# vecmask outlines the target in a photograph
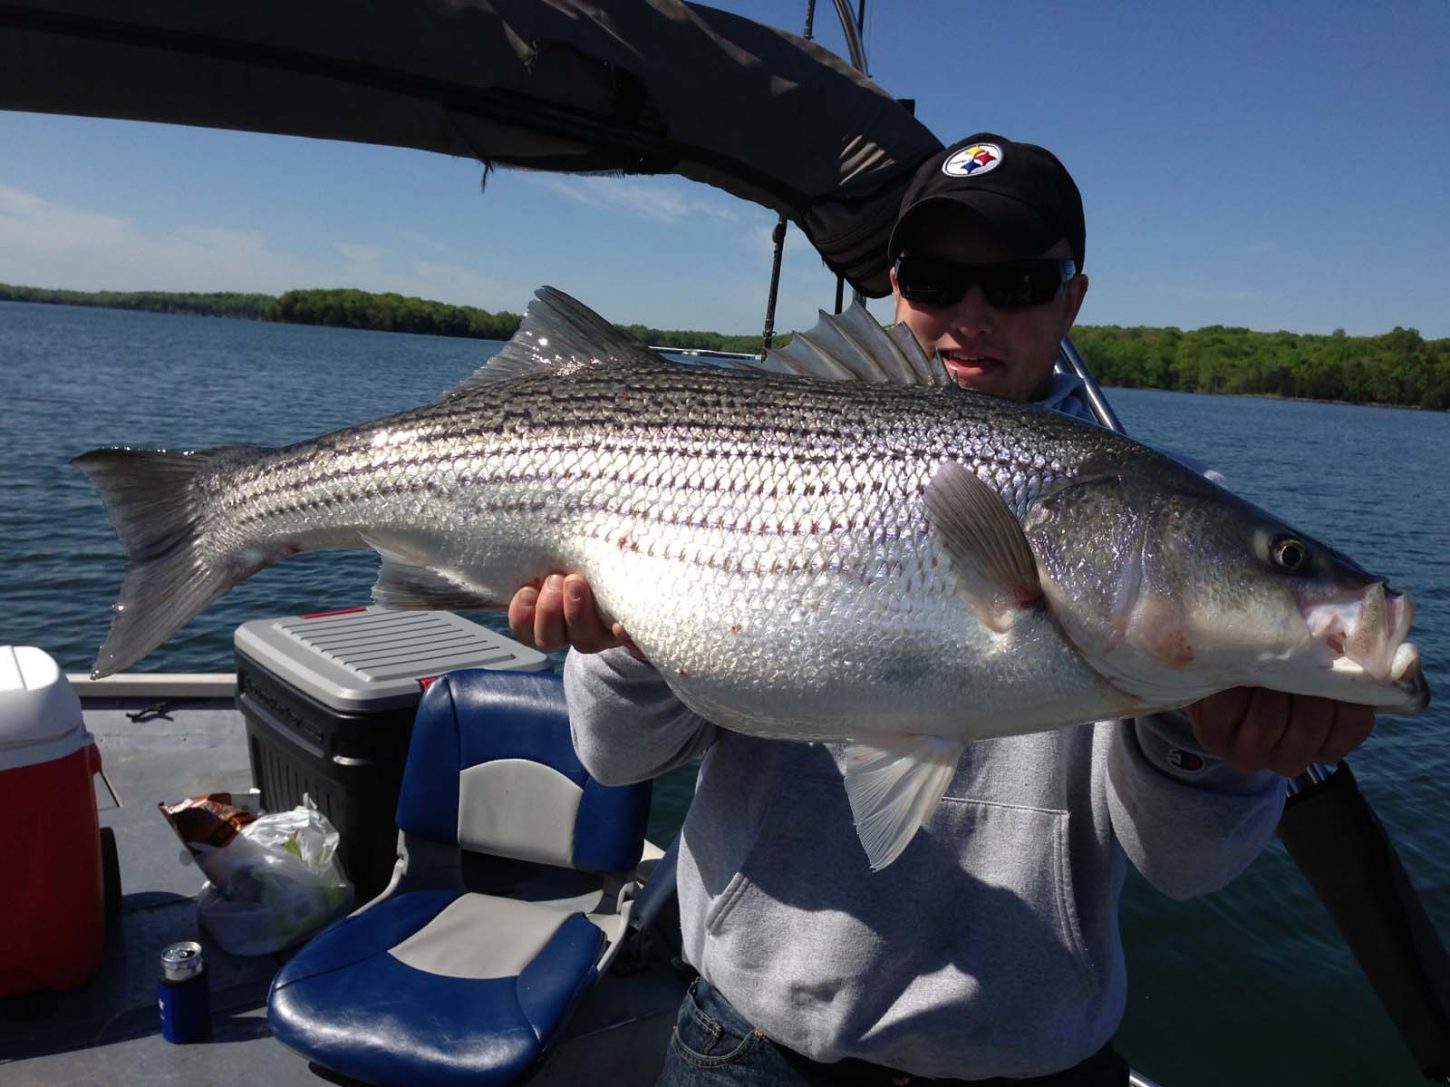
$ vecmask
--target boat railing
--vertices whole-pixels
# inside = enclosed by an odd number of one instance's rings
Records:
[[[67,674],[67,680],[83,702],[104,699],[160,699],[183,700],[232,699],[236,692],[236,673],[158,673],[135,672],[115,674],[98,679],[82,674]]]

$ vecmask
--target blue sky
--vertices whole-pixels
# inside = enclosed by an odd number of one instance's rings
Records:
[[[1093,281],[1081,322],[1378,333],[1400,324],[1432,337],[1450,336],[1450,8],[1446,0],[1364,3],[1099,4],[876,0],[868,14],[866,45],[871,75],[894,94],[918,100],[918,115],[944,142],[983,128],[1051,147],[1067,165],[1083,190],[1088,222],[1086,269]],[[357,286],[518,312],[539,283],[560,285],[614,321],[735,332],[759,331],[768,279],[772,212],[676,178],[597,179],[498,171],[481,193],[479,164],[420,152],[199,129],[0,112],[0,282],[78,289],[254,290],[275,293],[301,286]],[[805,327],[833,297],[834,284],[801,234],[789,238],[778,328]],[[738,1],[716,5],[799,32],[805,0]],[[816,25],[822,42],[839,47],[831,4],[820,3]]]

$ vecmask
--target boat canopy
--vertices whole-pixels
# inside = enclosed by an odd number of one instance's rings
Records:
[[[675,0],[338,0],[158,1],[122,5],[110,0],[21,0],[0,3],[0,108],[162,122],[390,145],[476,158],[487,165],[579,173],[678,174],[775,209],[800,227],[831,269],[871,298],[889,293],[886,245],[902,194],[914,168],[942,145],[901,103],[828,50],[789,33],[728,13]]]

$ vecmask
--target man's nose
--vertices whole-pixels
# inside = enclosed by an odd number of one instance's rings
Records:
[[[949,317],[952,328],[974,333],[982,333],[990,330],[996,316],[996,311],[987,300],[979,284],[973,283],[968,286],[962,298],[951,308]]]

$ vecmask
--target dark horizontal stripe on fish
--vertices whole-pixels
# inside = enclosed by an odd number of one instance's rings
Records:
[[[373,490],[391,490],[392,477],[413,470],[438,470],[408,482],[456,485],[573,479],[642,485],[641,471],[660,477],[656,486],[681,490],[724,490],[731,493],[753,493],[750,476],[737,470],[764,465],[840,465],[839,477],[855,469],[870,469],[885,460],[926,464],[945,455],[914,451],[874,451],[848,460],[831,451],[777,449],[753,453],[730,453],[703,458],[681,449],[661,449],[649,459],[666,461],[657,467],[627,465],[613,472],[599,468],[598,461],[608,456],[645,459],[639,448],[625,445],[588,447],[572,442],[556,446],[522,445],[514,456],[500,451],[458,451],[443,455],[426,447],[412,446],[413,456],[358,456],[358,463],[348,468],[315,456],[278,463],[270,459],[241,473],[234,483],[250,503],[265,503],[279,495],[295,494],[337,482],[377,479]],[[879,491],[882,487],[852,486],[842,477],[836,490],[844,495]],[[739,480],[741,486],[704,486],[690,477],[704,475],[729,482]],[[534,466],[553,455],[578,456],[576,464]],[[454,469],[461,462],[476,462],[478,472],[460,473]],[[806,483],[802,494],[825,493],[819,484]],[[788,494],[794,493],[795,477],[781,479]],[[333,464],[325,473],[314,470],[327,462]],[[672,466],[669,462],[684,461],[692,467]]]
[[[540,488],[538,493],[506,497],[474,496],[474,505],[480,515],[541,514],[554,521],[586,514],[609,514],[636,524],[713,531],[744,536],[804,537],[848,533],[858,535],[863,545],[892,543],[903,537],[888,521],[870,525],[864,519],[870,511],[858,509],[827,517],[805,511],[758,509],[737,510],[691,507],[681,510],[656,496],[558,492],[554,477],[541,476],[531,479],[507,480],[509,486],[532,482]],[[422,497],[442,497],[480,484],[454,479],[397,477],[378,480],[369,491],[343,494],[305,490],[287,492],[288,501],[276,501],[260,508],[253,502],[227,519],[230,528],[242,534],[266,535],[264,530],[289,517],[356,507],[361,510],[372,502],[412,494]],[[675,486],[662,489],[667,493],[692,493],[690,488]],[[866,493],[865,486],[855,493],[841,487],[837,494]],[[799,497],[816,497],[815,493],[802,491]],[[875,494],[884,490],[884,483],[874,487]],[[700,487],[694,493],[709,493],[708,488]],[[747,490],[735,492],[753,498]]]

